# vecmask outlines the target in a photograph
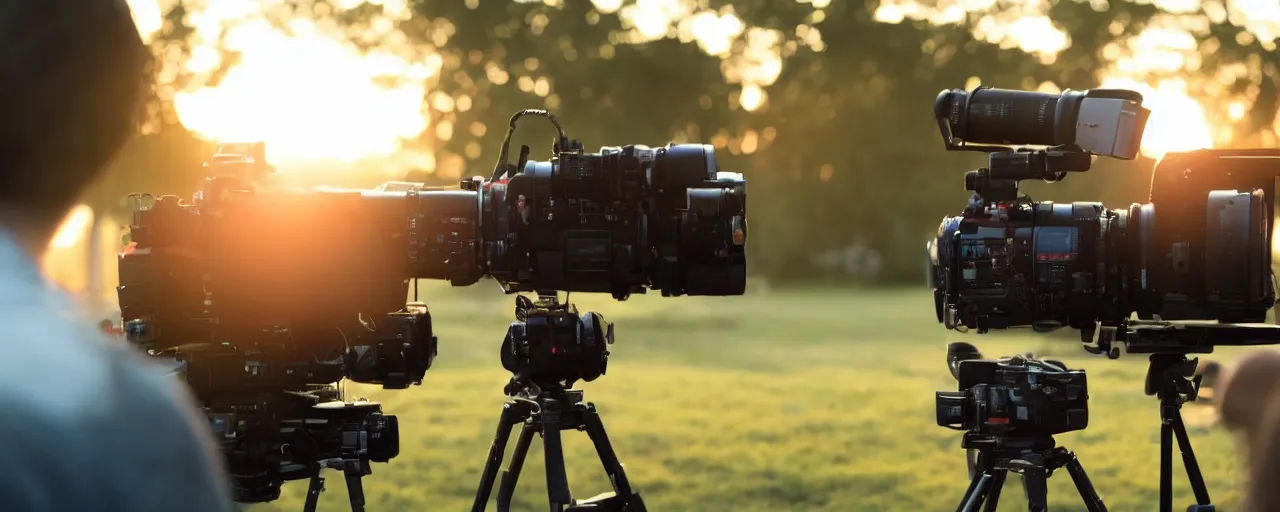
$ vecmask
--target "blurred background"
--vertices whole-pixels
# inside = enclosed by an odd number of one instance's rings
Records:
[[[508,119],[519,108],[548,108],[585,147],[694,141],[715,144],[721,168],[745,173],[751,187],[750,289],[745,297],[665,299],[642,295],[625,303],[579,294],[573,300],[617,322],[619,339],[608,376],[586,385],[634,482],[654,510],[937,510],[955,506],[968,483],[958,433],[934,426],[933,390],[955,388],[944,366],[945,342],[963,339],[937,325],[925,283],[924,243],[941,219],[965,205],[962,172],[982,164],[982,154],[945,153],[931,111],[938,90],[986,85],[1047,91],[1108,87],[1136,88],[1153,111],[1138,161],[1099,160],[1092,171],[1053,185],[1024,185],[1035,200],[1095,200],[1117,208],[1146,199],[1153,160],[1166,152],[1209,147],[1275,147],[1280,129],[1280,4],[1274,0],[933,0],[459,0],[130,0],[138,26],[159,59],[147,128],[69,215],[44,260],[51,277],[82,296],[96,314],[111,316],[125,193],[191,195],[214,141],[262,140],[283,181],[296,185],[370,186],[411,174],[441,185],[491,171]],[[441,339],[440,359],[422,387],[394,393],[357,388],[402,418],[403,454],[366,480],[370,510],[461,510],[469,506],[500,409],[506,376],[496,354],[513,305],[490,281],[465,289],[423,284]],[[1089,369],[1094,413],[1090,429],[1058,437],[1077,451],[1111,510],[1150,510],[1158,487],[1157,399],[1142,394],[1143,359],[1086,359],[1072,332],[1054,336],[969,335],[990,356],[1033,350]],[[1185,409],[1214,501],[1229,511],[1237,497],[1237,456],[1207,407]],[[609,488],[584,436],[566,438],[571,484],[584,497]],[[530,510],[546,506],[540,462],[532,456],[517,491],[517,507]],[[551,130],[529,122],[515,138],[541,160],[550,156]],[[1050,481],[1054,510],[1084,510],[1065,475]],[[306,484],[293,483],[283,500],[251,510],[297,510]],[[330,484],[320,509],[345,510],[344,488]],[[1180,501],[1191,502],[1184,478],[1176,477]],[[1020,492],[1009,494],[1002,511],[1018,509]]]

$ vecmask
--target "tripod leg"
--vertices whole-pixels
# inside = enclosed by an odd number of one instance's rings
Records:
[[[547,399],[542,402],[541,416],[547,486],[551,512],[561,512],[565,506],[572,505],[572,497],[568,485],[561,439],[561,402],[555,399]]]
[[[1042,468],[1035,467],[1025,469],[1022,474],[1024,490],[1026,497],[1029,512],[1047,512],[1048,508],[1047,503],[1047,472]]]
[[[1172,429],[1176,437],[1182,457],[1185,469],[1198,505],[1210,505],[1211,501],[1197,460],[1195,455],[1180,411],[1175,410],[1173,418]]]
[[[584,425],[587,433],[592,442],[606,472],[613,486],[615,494],[620,503],[626,504],[631,502],[633,492],[624,470],[609,440],[601,419],[593,404],[587,404],[587,409],[584,413]]]
[[[1089,512],[1106,512],[1107,510],[1102,500],[1098,495],[1082,465],[1074,455],[1070,455],[1070,459],[1066,466],[1069,473]]]
[[[303,512],[315,512],[318,502],[319,497],[324,490],[324,477],[320,475],[317,469],[317,473],[312,476],[310,480],[308,491],[304,505]]]
[[[487,505],[494,481],[504,456],[511,429],[515,424],[523,421],[525,416],[525,409],[518,409],[515,404],[508,403],[503,406],[494,440],[491,445],[471,512],[483,512]]]
[[[1172,512],[1172,454],[1173,434],[1172,419],[1168,411],[1173,407],[1162,404],[1160,442],[1160,499],[1159,512]]]
[[[526,423],[521,430],[508,467],[503,473],[499,485],[497,500],[498,512],[509,512],[515,487],[533,437],[537,430],[533,425]]]
[[[1007,477],[1007,470],[995,470],[993,477],[987,489],[987,495],[985,499],[985,503],[983,508],[983,512],[996,512],[1000,496]]]
[[[978,508],[983,502],[986,496],[986,490],[994,476],[985,470],[974,475],[968,488],[965,493],[956,512],[977,512]]]
[[[363,491],[362,482],[363,473],[353,468],[348,468],[344,473],[348,490],[349,498],[352,512],[364,512],[365,508],[365,499]]]

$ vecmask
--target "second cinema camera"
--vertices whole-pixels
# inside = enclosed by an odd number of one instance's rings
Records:
[[[1280,150],[1204,150],[1165,155],[1155,166],[1148,202],[1114,210],[1096,202],[1056,203],[1032,200],[1017,193],[1020,179],[1062,180],[1068,173],[1088,171],[1093,155],[1135,159],[1149,113],[1137,92],[1121,90],[1069,91],[1056,95],[981,87],[971,92],[943,91],[936,100],[935,113],[948,149],[989,152],[989,166],[965,174],[965,185],[974,195],[961,215],[945,217],[928,249],[933,268],[931,278],[939,321],[953,329],[989,330],[1028,325],[1042,331],[1065,327],[1079,329],[1092,350],[1119,355],[1108,342],[1124,335],[1135,312],[1140,322],[1211,321],[1228,324],[1261,323],[1276,301],[1271,268],[1274,180],[1280,173]]]

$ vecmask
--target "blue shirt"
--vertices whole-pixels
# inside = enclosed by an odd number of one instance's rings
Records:
[[[0,367],[0,509],[15,512],[73,511],[170,512],[234,512],[221,457],[216,456],[209,424],[198,411],[184,386],[166,369],[152,363],[125,342],[108,337],[78,313],[76,303],[44,280],[34,262],[0,229]]]

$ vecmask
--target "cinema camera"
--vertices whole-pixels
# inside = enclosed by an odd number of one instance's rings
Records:
[[[971,480],[958,511],[995,510],[1008,472],[1021,473],[1029,511],[1047,511],[1047,478],[1057,469],[1066,468],[1089,511],[1106,511],[1076,455],[1055,443],[1052,435],[1084,429],[1088,425],[1087,378],[1083,371],[1067,369],[1061,362],[1037,359],[1029,354],[987,361],[973,345],[955,342],[948,349],[948,366],[959,384],[959,392],[936,392],[937,423],[941,426],[966,431],[961,444],[969,453]]]
[[[1087,378],[1083,371],[1071,371],[1058,361],[1042,361],[1026,355],[996,360],[971,359],[954,361],[952,371],[960,386],[960,392],[937,392],[937,419],[939,425],[983,436],[1002,437],[1044,437],[1083,429],[1088,425]],[[953,352],[963,345],[953,346]]]
[[[322,467],[344,471],[353,511],[365,509],[361,478],[371,472],[370,462],[387,462],[399,453],[398,421],[373,401],[344,401],[338,382],[344,378],[398,390],[421,382],[437,354],[430,314],[423,303],[406,303],[404,261],[406,253],[402,241],[368,229],[366,211],[359,195],[312,196],[268,193],[260,185],[271,173],[262,143],[221,145],[206,166],[208,176],[190,204],[173,197],[134,196],[136,210],[130,228],[131,243],[119,257],[119,297],[126,338],[156,358],[173,358],[216,433],[230,472],[236,502],[255,503],[278,499],[283,481],[311,478],[305,510],[314,510],[323,487]],[[374,322],[362,313],[395,310]]]
[[[472,508],[474,512],[485,511],[513,428],[522,425],[508,468],[502,471],[496,500],[499,512],[509,510],[515,485],[534,434],[542,435],[550,510],[644,512],[645,505],[626,477],[594,405],[571,387],[578,381],[591,381],[605,374],[614,327],[596,312],[580,312],[557,292],[604,292],[619,300],[653,288],[665,296],[694,295],[740,295],[745,291],[746,185],[741,174],[719,171],[711,145],[675,144],[655,149],[637,145],[603,148],[597,153],[585,153],[580,142],[567,138],[554,116],[542,110],[524,110],[513,115],[492,177],[464,180],[460,191],[421,190],[409,193],[415,202],[448,201],[447,213],[415,221],[436,239],[418,252],[443,263],[430,277],[447,278],[455,284],[470,284],[482,273],[494,277],[507,293],[535,292],[538,298],[516,297],[515,321],[509,327],[501,348],[501,363],[512,374],[505,403]],[[573,498],[567,483],[560,431],[586,430],[614,489],[584,501]],[[507,161],[510,142],[519,120],[527,115],[547,118],[557,131],[550,161],[529,161],[530,148],[523,145],[514,167]]]
[[[1122,351],[1150,355],[1146,392],[1161,398],[1162,436],[1161,510],[1172,510],[1171,441],[1176,434],[1200,510],[1213,510],[1181,420],[1180,406],[1198,396],[1199,378],[1193,377],[1198,361],[1186,355],[1211,352],[1216,345],[1255,345],[1280,343],[1280,326],[1261,323],[1277,300],[1270,266],[1276,178],[1280,173],[1280,149],[1206,150],[1167,154],[1154,165],[1149,202],[1113,210],[1097,202],[1039,203],[1017,193],[1020,179],[1063,180],[1068,173],[1089,171],[1094,155],[1134,160],[1149,114],[1137,92],[1122,90],[1069,91],[1056,95],[980,87],[971,92],[952,90],[939,93],[934,110],[947,149],[989,152],[989,166],[966,173],[965,185],[974,194],[961,215],[944,217],[936,238],[927,244],[932,269],[930,277],[938,320],[950,329],[979,331],[1030,326],[1039,333],[1067,326],[1079,330],[1087,351],[1116,359]]]
[[[420,382],[436,353],[428,313],[421,303],[405,304],[407,279],[440,279],[464,287],[489,275],[508,293],[537,292],[538,300],[517,299],[517,321],[509,327],[502,363],[513,372],[499,434],[524,423],[523,446],[536,431],[547,439],[548,489],[554,507],[642,511],[644,503],[630,490],[594,409],[571,384],[603,374],[612,331],[597,313],[579,314],[571,304],[558,302],[556,291],[604,292],[619,300],[654,288],[664,295],[740,295],[745,291],[746,185],[741,174],[718,171],[712,146],[696,144],[608,147],[589,154],[546,111],[526,110],[514,115],[492,177],[464,179],[460,188],[431,187],[415,182],[388,182],[373,190],[285,191],[262,184],[270,174],[263,145],[225,145],[209,163],[210,177],[190,205],[168,195],[154,201],[140,195],[133,245],[121,259],[121,305],[135,342],[157,354],[179,354],[198,397],[213,414],[235,414],[236,449],[227,452],[243,501],[266,501],[278,496],[279,480],[304,476],[323,443],[281,442],[286,435],[359,443],[388,442],[388,448],[371,450],[381,458],[394,451],[395,421],[360,402],[340,410],[369,411],[367,425],[332,419],[326,432],[301,431],[282,421],[334,417],[320,403],[336,397],[332,383],[343,377],[397,388]],[[557,441],[560,429],[587,429],[614,483],[615,495],[578,502],[570,497]],[[550,161],[529,161],[529,146],[522,146],[517,164],[508,163],[508,149],[519,118],[545,116],[557,129]],[[482,510],[503,452],[487,465],[477,501]],[[263,426],[249,438],[244,425],[280,425],[279,432]],[[506,472],[513,484],[522,457]],[[386,311],[397,311],[376,323],[367,318]],[[318,476],[313,476],[311,498],[318,494]],[[241,420],[252,413],[266,420]]]

